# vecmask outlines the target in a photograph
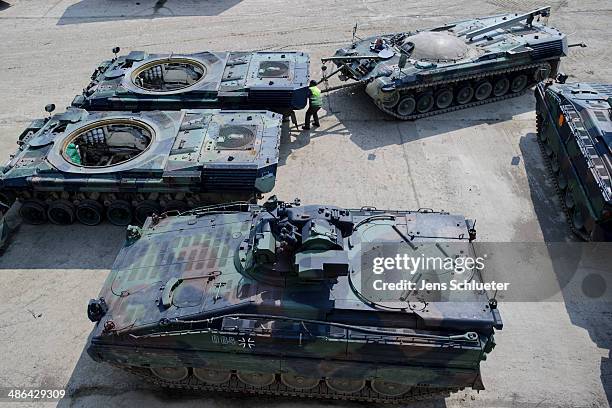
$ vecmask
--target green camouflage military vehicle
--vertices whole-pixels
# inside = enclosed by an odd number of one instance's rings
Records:
[[[309,55],[301,52],[211,52],[207,51],[191,54],[150,54],[143,51],[133,51],[126,55],[102,62],[92,75],[90,84],[72,102],[73,106],[90,110],[171,110],[189,108],[266,109],[285,114],[293,110],[305,108],[308,98],[309,66]]]
[[[499,311],[483,292],[466,291],[445,300],[424,300],[418,292],[390,292],[382,297],[368,289],[372,268],[367,260],[385,244],[417,254],[434,252],[455,259],[472,252],[473,223],[461,216],[433,212],[385,211],[368,208],[349,210],[331,206],[287,204],[271,199],[262,206],[239,204],[195,209],[180,216],[149,218],[142,228],[129,227],[127,239],[98,298],[89,302],[87,315],[96,325],[90,337],[87,352],[95,361],[110,363],[164,387],[357,400],[379,402],[400,402],[434,395],[439,396],[464,388],[483,389],[479,366],[494,346],[494,330],[503,328]],[[427,279],[446,283],[453,274],[434,270]]]
[[[399,119],[411,120],[501,100],[520,95],[530,86],[557,73],[561,56],[567,55],[568,47],[566,36],[554,28],[548,27],[539,19],[549,17],[550,7],[545,7],[522,14],[505,14],[456,22],[429,29],[385,34],[356,40],[350,46],[338,50],[333,58],[324,58],[323,62],[332,61],[337,65],[341,80],[354,80],[359,84],[366,84],[366,92],[381,110]]]
[[[561,202],[573,231],[585,240],[612,240],[612,85],[579,83],[569,84],[546,82],[538,85],[535,89],[538,139],[548,162],[551,173],[555,179]]]
[[[71,107],[66,112],[32,122],[19,138],[19,148],[0,170],[0,201],[9,207],[16,199],[21,202],[20,214],[27,223],[38,224],[48,221],[58,224],[68,224],[77,220],[86,225],[97,225],[105,217],[113,224],[126,225],[133,221],[143,222],[147,216],[164,211],[180,211],[204,204],[253,199],[256,195],[271,191],[274,185],[279,152],[281,115],[266,111],[229,111],[207,110],[153,111],[136,113],[122,112],[89,112]]]

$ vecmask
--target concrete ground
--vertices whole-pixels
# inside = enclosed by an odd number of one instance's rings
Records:
[[[460,213],[476,219],[480,241],[572,241],[535,141],[534,100],[531,94],[499,103],[409,123],[395,122],[377,111],[364,94],[342,91],[327,97],[322,126],[311,133],[285,132],[281,149],[281,164],[275,194],[288,200],[300,196],[305,203],[321,202],[349,207],[410,208],[428,207]],[[422,1],[383,1],[181,0],[11,0],[0,4],[0,159],[5,160],[14,149],[16,137],[31,119],[43,115],[46,102],[65,107],[87,82],[98,62],[110,56],[113,45],[124,50],[170,51],[275,49],[306,50],[312,55],[312,76],[319,77],[320,59],[350,40],[353,24],[359,23],[358,35],[417,28],[509,10],[527,11],[543,4],[532,0]],[[65,388],[69,397],[49,405],[85,407],[146,405],[152,406],[269,407],[362,406],[352,403],[293,400],[211,395],[173,395],[156,390],[129,375],[91,361],[83,351],[91,325],[85,314],[87,301],[97,295],[124,237],[124,229],[104,224],[94,229],[81,226],[22,226],[0,260],[0,387]],[[417,407],[609,407],[612,396],[612,304],[591,300],[579,290],[563,290],[555,301],[501,304],[505,327],[497,337],[498,346],[483,365],[484,392],[461,392],[446,399],[411,405]],[[570,34],[571,42],[586,42],[589,48],[573,49],[562,65],[572,80],[611,82],[612,74],[611,28],[612,4],[604,0],[551,0],[551,24]]]

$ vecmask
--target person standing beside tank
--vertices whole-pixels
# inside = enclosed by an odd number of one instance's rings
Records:
[[[322,105],[322,95],[320,90],[317,86],[317,82],[315,80],[311,80],[309,84],[309,106],[305,114],[305,123],[302,127],[303,130],[310,130],[311,118],[313,119],[313,127],[319,127],[320,125],[319,120],[317,112],[318,112]]]

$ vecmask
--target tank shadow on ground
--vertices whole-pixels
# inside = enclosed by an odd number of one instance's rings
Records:
[[[188,16],[213,16],[221,14],[241,2],[243,0],[225,0],[219,1],[201,0],[83,0],[68,7],[58,21],[56,25],[65,25],[98,22],[124,20],[146,19]]]
[[[583,328],[588,332],[590,338],[597,347],[608,351],[608,357],[602,357],[600,365],[600,374],[601,382],[609,404],[612,400],[612,329],[612,279],[607,279],[608,284],[604,282],[598,290],[603,290],[603,295],[594,297],[585,292],[593,290],[586,281],[593,275],[580,275],[568,276],[566,268],[557,264],[554,270],[562,292],[565,308],[573,325]],[[521,138],[519,146],[523,157],[529,183],[531,197],[540,228],[547,242],[581,242],[571,231],[561,206],[557,192],[539,148],[536,133],[530,133]],[[585,244],[581,245],[595,246],[599,244]],[[600,244],[605,245],[607,249],[611,244]],[[599,264],[607,262],[602,259]]]
[[[336,407],[351,408],[375,407],[382,408],[390,405],[333,400],[316,400],[293,397],[270,397],[236,393],[216,393],[212,395],[203,392],[167,389],[158,388],[153,385],[141,380],[135,376],[108,365],[94,362],[87,353],[83,350],[66,386],[66,397],[58,402],[57,408],[68,408],[90,406],[133,406],[144,403],[149,407],[167,407],[176,404],[184,408],[208,406],[229,406],[248,399],[248,406],[253,408],[286,407],[306,406],[310,408]],[[412,403],[409,408],[447,408],[444,398]]]
[[[512,120],[515,116],[533,111],[535,104],[531,91],[521,96],[507,100],[439,115],[414,121],[403,121],[397,120],[381,112],[362,89],[345,89],[327,94],[324,98],[323,115],[320,116],[322,126],[311,130],[297,132],[294,127],[290,133],[284,130],[281,144],[280,163],[284,164],[291,151],[299,149],[309,144],[312,139],[330,135],[348,135],[351,141],[364,151],[391,145],[398,145],[466,128],[480,124],[492,124]],[[335,116],[338,121],[328,128],[325,116]],[[303,113],[299,112],[297,117],[301,127],[303,123]]]
[[[0,257],[0,270],[33,269],[110,269],[117,253],[125,239],[125,227],[119,227],[104,223],[98,226],[93,227],[77,224],[66,226],[60,226],[49,224],[37,226],[22,224],[11,238],[9,243]]]

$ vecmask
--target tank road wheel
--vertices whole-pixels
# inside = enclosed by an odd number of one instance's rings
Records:
[[[250,372],[238,371],[237,374],[238,379],[244,383],[253,387],[259,388],[267,386],[275,382],[275,375],[270,373]]]
[[[135,206],[134,213],[134,217],[137,223],[144,224],[147,218],[153,215],[154,213],[159,214],[161,213],[161,206],[156,202],[152,200],[145,200],[140,202]]]
[[[584,220],[581,213],[575,209],[572,209],[570,212],[571,217],[571,221],[574,226],[576,230],[583,231],[584,229]]]
[[[513,78],[511,84],[510,89],[513,93],[517,93],[521,91],[527,86],[528,80],[527,75],[523,74],[519,74]]]
[[[435,101],[432,93],[430,92],[425,92],[418,96],[417,103],[417,111],[420,113],[425,113],[429,111],[434,107]]]
[[[210,384],[222,384],[228,381],[231,377],[231,372],[228,370],[208,369],[204,368],[194,368],[193,371],[195,377],[201,381]]]
[[[188,377],[189,373],[188,369],[185,367],[164,367],[160,368],[151,368],[150,370],[156,377],[165,381],[173,382],[177,382],[183,380]]]
[[[104,209],[102,205],[98,202],[94,200],[89,199],[85,199],[78,204],[76,208],[76,217],[79,222],[85,225],[92,226],[98,225],[102,221],[103,217]]]
[[[493,90],[492,91],[494,96],[497,97],[501,96],[507,93],[510,87],[510,82],[508,78],[504,77],[497,79],[493,86]]]
[[[481,101],[487,99],[491,94],[493,88],[492,84],[488,81],[481,81],[477,86],[475,90],[475,99],[479,101]]]
[[[411,95],[407,95],[401,99],[396,108],[396,112],[400,115],[403,116],[407,116],[411,115],[414,111],[416,107],[416,102],[413,96]]]
[[[571,193],[570,189],[567,189],[565,195],[564,200],[566,208],[570,209],[573,208],[574,208],[575,204],[574,199]]]
[[[66,200],[58,200],[53,202],[48,206],[47,213],[48,218],[51,223],[61,225],[68,225],[73,223],[75,219],[75,209],[74,205],[70,202]]]
[[[550,76],[552,69],[551,65],[548,63],[544,63],[537,68],[534,73],[534,79],[537,83],[538,82],[545,80]]]
[[[125,226],[129,224],[132,220],[133,215],[131,205],[127,201],[121,200],[115,200],[107,207],[106,213],[108,220],[113,224],[119,226]]]
[[[374,379],[371,384],[372,389],[377,392],[386,396],[394,397],[402,395],[409,391],[412,387],[409,385],[401,384],[397,383],[384,381],[378,379]]]
[[[346,393],[355,393],[361,390],[365,385],[365,379],[357,379],[335,378],[326,378],[326,384],[333,390],[337,392]]]
[[[47,220],[47,215],[46,206],[44,202],[40,200],[36,199],[24,200],[18,214],[22,217],[25,222],[29,224],[36,225],[44,224]]]
[[[443,109],[447,108],[452,104],[453,98],[453,93],[451,89],[449,88],[444,88],[436,92],[435,101],[436,107],[439,109]]]
[[[559,173],[557,177],[557,182],[559,189],[564,190],[566,189],[568,185],[567,181],[565,177],[562,173]]]
[[[459,89],[456,94],[456,100],[458,104],[462,105],[467,103],[471,100],[474,95],[474,89],[471,85],[467,84],[466,84]]]
[[[281,382],[287,386],[293,388],[293,389],[304,390],[312,389],[319,384],[320,380],[319,378],[306,377],[298,375],[287,373],[283,373],[281,376]]]

